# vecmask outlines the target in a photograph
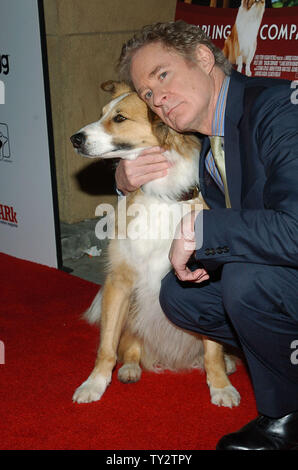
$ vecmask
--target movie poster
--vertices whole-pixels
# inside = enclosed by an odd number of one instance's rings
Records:
[[[217,46],[222,49],[233,65],[237,70],[248,76],[261,76],[281,78],[292,80],[298,80],[298,5],[287,8],[267,8],[264,0],[243,0],[238,8],[211,8],[207,6],[194,5],[181,2],[177,2],[176,15],[176,20],[182,19],[189,23],[198,25],[203,29]]]

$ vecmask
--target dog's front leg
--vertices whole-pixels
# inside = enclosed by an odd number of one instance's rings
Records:
[[[140,379],[142,372],[140,365],[142,348],[141,340],[127,328],[123,332],[121,338],[119,346],[118,354],[120,362],[122,361],[123,363],[122,367],[118,370],[118,378],[121,382],[125,383],[129,383],[136,382]]]
[[[251,76],[252,74],[250,67],[252,61],[254,57],[256,49],[256,42],[254,46],[250,51],[249,54],[246,59],[245,72],[245,73],[247,76]]]
[[[240,74],[241,73],[243,65],[243,58],[240,52],[238,56],[236,59],[237,70]]]
[[[204,351],[204,362],[207,378],[207,383],[210,389],[211,401],[214,404],[218,406],[224,406],[229,407],[238,406],[240,402],[240,395],[234,386],[232,386],[227,375],[223,346],[219,343],[206,337],[203,337]]]
[[[100,344],[94,369],[89,377],[75,392],[73,396],[73,402],[86,403],[99,400],[105,391],[111,380],[112,372],[117,360],[117,350],[123,325],[126,319],[129,308],[130,301],[133,283],[133,276],[128,274],[127,270],[123,272],[123,268],[116,272],[114,271],[108,275],[103,290],[100,330]]]

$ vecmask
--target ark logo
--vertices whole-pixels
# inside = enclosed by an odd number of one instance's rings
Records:
[[[15,211],[13,206],[3,205],[5,204],[0,204],[0,223],[2,223],[15,226],[17,227],[18,226],[17,215],[16,211]]]
[[[9,133],[7,124],[3,123],[0,122],[0,161],[3,160],[10,160],[11,157],[10,148]]]

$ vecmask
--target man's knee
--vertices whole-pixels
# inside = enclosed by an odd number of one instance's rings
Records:
[[[202,285],[191,283],[184,283],[178,280],[172,271],[165,276],[166,277],[162,280],[159,299],[161,307],[168,319],[180,327],[191,330],[200,332],[211,330],[225,322],[224,312],[221,299],[219,286],[211,285]]]
[[[261,314],[266,311],[271,312],[276,308],[276,295],[278,295],[274,285],[272,283],[269,266],[253,264],[237,263],[229,263],[224,266],[222,277],[222,289],[223,303],[226,311],[231,318],[246,314],[251,315],[255,311],[254,315]]]
[[[237,316],[243,304],[247,302],[249,303],[251,298],[255,295],[254,288],[254,278],[253,273],[249,266],[242,263],[229,263],[224,266],[222,274],[222,296],[225,309],[229,316]]]

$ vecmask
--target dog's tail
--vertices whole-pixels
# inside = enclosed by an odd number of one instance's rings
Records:
[[[90,324],[99,324],[100,320],[101,312],[102,289],[100,289],[94,299],[91,305],[90,306],[83,315],[83,318]]]

